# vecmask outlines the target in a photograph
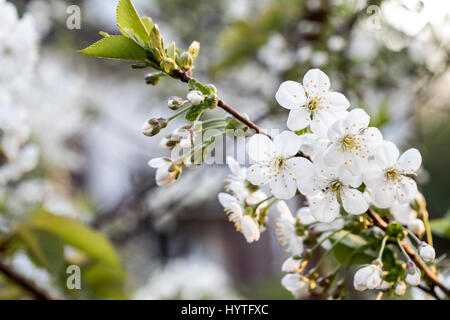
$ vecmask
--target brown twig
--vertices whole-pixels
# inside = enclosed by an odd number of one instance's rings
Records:
[[[443,285],[437,277],[428,267],[425,263],[409,245],[403,240],[401,243],[403,247],[408,254],[411,258],[424,272],[427,277],[432,281],[434,285],[438,286],[441,290],[445,292],[446,295],[450,297],[450,290]],[[370,209],[366,212],[374,221],[376,225],[385,230],[389,224],[385,221],[376,213]]]
[[[31,293],[34,297],[40,300],[60,300],[60,298],[55,297],[48,293],[46,291],[39,287],[32,281],[24,277],[18,273],[12,268],[3,262],[0,262],[0,271],[4,274],[9,278]]]

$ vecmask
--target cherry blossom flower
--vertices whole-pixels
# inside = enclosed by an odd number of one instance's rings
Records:
[[[417,186],[414,180],[407,175],[414,175],[421,165],[422,159],[418,150],[413,148],[406,151],[399,157],[399,152],[396,146],[392,142],[384,141],[377,149],[374,155],[374,160],[369,162],[367,169],[364,173],[364,182],[372,191],[374,204],[381,208],[387,208],[392,206],[396,200],[400,203],[406,203],[411,201],[416,197],[417,191]]]
[[[276,204],[276,208],[280,215],[276,220],[275,233],[278,237],[279,242],[282,246],[286,246],[286,253],[296,256],[300,255],[303,251],[303,241],[301,237],[297,235],[296,230],[296,219],[295,219],[286,203],[284,201],[280,201]]]
[[[281,283],[285,289],[289,291],[293,294],[296,299],[300,299],[305,297],[309,295],[309,286],[308,282],[304,281],[303,275],[290,273],[288,274],[287,274],[282,278]]]
[[[405,281],[409,284],[413,286],[417,286],[420,284],[421,280],[420,272],[412,261],[409,261],[407,264],[407,268],[406,272]]]
[[[301,130],[309,126],[313,133],[325,137],[328,127],[345,114],[345,110],[351,105],[342,93],[330,91],[330,81],[327,75],[319,69],[311,69],[305,75],[303,79],[303,85],[294,81],[287,81],[282,83],[276,94],[276,99],[281,106],[290,110],[290,112],[287,124],[289,129],[294,131]]]
[[[434,261],[436,253],[433,247],[424,242],[421,242],[418,247],[419,249],[419,254],[422,259],[426,262],[430,263]]]
[[[205,98],[203,94],[199,91],[193,90],[188,93],[187,98],[191,104],[195,106],[201,104],[204,100]]]
[[[177,180],[181,174],[183,165],[182,160],[177,160],[175,161],[169,158],[165,158],[159,157],[161,158],[155,158],[149,161],[148,165],[153,168],[157,168],[156,177],[156,182],[158,186],[166,186],[171,184]]]
[[[295,195],[297,188],[297,179],[299,176],[299,171],[305,164],[310,162],[304,158],[295,157],[300,147],[300,143],[299,136],[292,132],[284,131],[273,140],[262,134],[257,134],[252,137],[248,144],[248,153],[250,158],[254,163],[249,169],[247,176],[248,180],[253,184],[259,186],[269,184],[270,190],[275,197],[279,199],[290,199]]]
[[[368,202],[362,193],[356,189],[361,183],[361,177],[351,175],[351,173],[343,167],[327,167],[320,157],[316,157],[314,164],[305,165],[302,169],[300,173],[303,178],[298,180],[298,187],[301,192],[306,195],[310,206],[311,213],[318,221],[327,223],[332,221],[340,215],[340,206],[338,198],[340,198],[343,206],[346,211],[351,214],[356,215],[364,213],[368,208]]]
[[[406,226],[410,231],[419,236],[421,236],[425,231],[425,226],[422,220],[417,218],[417,212],[411,208],[409,203],[402,204],[395,202],[390,209],[391,214],[395,220],[401,224]]]
[[[345,118],[337,121],[328,129],[328,138],[332,143],[323,154],[325,163],[329,166],[335,167],[343,165],[351,171],[355,175],[359,175],[366,166],[369,158],[378,146],[383,140],[381,133],[376,127],[368,127],[370,119],[369,115],[363,109],[352,109]]]
[[[300,259],[294,259],[294,257],[290,257],[284,261],[281,268],[282,272],[291,273],[297,273],[300,268],[300,267],[302,260]]]

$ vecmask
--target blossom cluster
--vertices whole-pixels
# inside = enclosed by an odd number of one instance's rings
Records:
[[[16,8],[12,3],[0,0],[0,62],[2,66],[2,71],[0,78],[0,186],[17,179],[25,173],[33,169],[37,164],[39,156],[39,150],[37,146],[29,141],[31,133],[27,117],[27,109],[22,102],[22,92],[29,90],[32,72],[37,58],[37,51],[38,37],[35,29],[33,17],[27,13],[20,19]]]
[[[421,165],[421,155],[417,149],[410,149],[401,154],[393,142],[385,141],[379,129],[370,126],[370,117],[363,109],[357,108],[348,111],[350,104],[343,94],[330,90],[330,81],[327,75],[318,69],[307,71],[302,84],[291,81],[282,83],[275,97],[281,106],[290,110],[287,126],[292,131],[285,131],[272,139],[264,134],[255,134],[249,139],[247,151],[252,162],[250,168],[240,168],[234,159],[227,159],[233,173],[226,188],[232,194],[220,193],[219,200],[238,230],[242,232],[248,242],[257,241],[267,224],[267,209],[277,201],[278,216],[276,227],[276,234],[291,256],[282,266],[282,270],[289,273],[283,278],[282,284],[298,298],[315,288],[316,279],[314,274],[317,268],[311,269],[306,277],[303,272],[312,253],[306,249],[303,242],[312,238],[323,248],[330,249],[332,242],[337,243],[346,237],[344,221],[356,221],[371,208],[387,209],[391,212],[393,220],[406,226],[415,238],[423,234],[424,226],[412,206],[420,197],[413,177]],[[355,275],[354,286],[356,290],[377,289],[386,290],[391,287],[400,296],[407,290],[405,282],[416,287],[420,282],[420,273],[414,263],[405,255],[408,261],[405,274],[393,285],[383,280],[382,262],[379,258],[371,264],[361,268]],[[283,200],[288,200],[297,195],[299,190],[309,206],[301,208],[294,217]],[[417,249],[424,262],[433,262],[435,254],[433,248],[424,242],[418,240]],[[265,185],[272,195],[267,197],[261,190]],[[379,229],[386,239],[392,240],[388,234]]]

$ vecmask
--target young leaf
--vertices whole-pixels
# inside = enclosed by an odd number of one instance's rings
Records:
[[[207,107],[204,103],[199,105],[191,107],[187,112],[185,116],[185,119],[192,122],[195,121],[201,117],[201,115]]]
[[[77,52],[85,55],[106,58],[126,60],[133,61],[144,62],[147,58],[147,54],[145,50],[141,47],[131,40],[123,36],[109,36],[102,39],[85,49],[79,51]]]
[[[167,57],[171,58],[174,62],[176,58],[176,49],[175,42],[172,42],[167,48]]]
[[[200,43],[196,41],[192,42],[188,50],[188,51],[191,55],[194,60],[195,60],[198,55],[198,54],[200,50]]]
[[[145,27],[148,33],[149,35],[154,26],[154,24],[151,18],[149,17],[141,17],[141,20]]]
[[[77,248],[94,258],[109,264],[117,266],[120,263],[118,257],[114,248],[106,237],[102,234],[93,230],[76,220],[62,216],[55,215],[43,210],[41,210],[31,219],[30,224],[32,227],[44,230],[53,234],[63,239],[65,243]]]
[[[121,32],[126,36],[132,39],[142,47],[146,47],[149,42],[149,33],[134,7],[130,0],[120,0],[117,9],[117,24]]]

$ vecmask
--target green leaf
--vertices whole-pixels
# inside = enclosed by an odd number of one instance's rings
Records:
[[[167,48],[167,57],[170,58],[174,61],[176,60],[176,47],[175,42],[172,42]]]
[[[195,121],[200,118],[203,113],[207,107],[208,106],[204,103],[201,104],[196,106],[192,106],[187,112],[185,116],[185,119],[192,122]]]
[[[200,49],[200,43],[196,41],[192,42],[188,50],[188,51],[191,55],[194,61],[196,59],[199,53]]]
[[[154,26],[154,24],[151,18],[149,17],[141,17],[141,20],[145,27],[148,33],[150,34],[150,33]]]
[[[117,59],[143,62],[147,59],[147,55],[146,51],[131,40],[123,36],[110,36],[100,40],[87,48],[86,48],[77,52],[85,55],[104,58]]]
[[[190,91],[195,90],[202,92],[205,96],[209,96],[211,94],[217,94],[217,90],[214,85],[204,85],[197,80],[195,79],[191,79],[188,83],[188,87]]]
[[[448,211],[446,215],[443,218],[439,219],[435,219],[430,221],[430,227],[433,232],[434,233],[438,235],[443,237],[450,238],[450,211]]]
[[[149,42],[149,33],[130,0],[120,0],[117,9],[117,24],[120,30],[124,35],[130,38],[142,47],[147,47]]]
[[[36,262],[40,265],[48,269],[53,275],[58,276],[64,273],[64,244],[60,238],[46,231],[24,225],[17,228],[16,232]]]
[[[333,250],[333,254],[337,262],[343,265],[358,265],[362,264],[369,263],[376,257],[376,253],[368,249],[368,242],[363,238],[357,235],[351,234],[342,240],[334,246]],[[340,238],[345,234],[345,231],[342,231],[335,236],[336,240]]]
[[[40,210],[30,221],[30,225],[33,227],[45,230],[62,238],[64,242],[84,252],[94,258],[104,262],[115,266],[119,265],[119,260],[114,248],[106,237],[102,234],[91,229],[77,220],[62,216],[52,214],[44,210]]]

